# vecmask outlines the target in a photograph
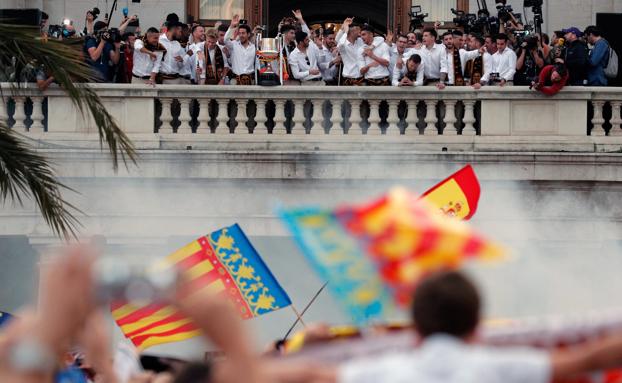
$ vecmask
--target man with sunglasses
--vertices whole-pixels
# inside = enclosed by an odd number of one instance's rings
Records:
[[[302,85],[309,85],[320,86],[325,84],[322,79],[322,75],[318,64],[320,60],[320,54],[319,50],[315,44],[310,44],[310,40],[308,34],[302,31],[296,31],[295,36],[297,47],[291,52],[289,61],[291,72],[295,79],[301,81]]]

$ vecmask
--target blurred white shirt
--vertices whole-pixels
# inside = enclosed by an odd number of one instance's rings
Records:
[[[133,67],[132,71],[134,75],[141,77],[151,76],[152,73],[159,73],[160,68],[162,60],[163,52],[159,51],[154,52],[156,55],[156,59],[152,60],[150,55],[139,51],[144,47],[144,42],[140,39],[136,39],[134,44],[133,59]]]
[[[375,37],[371,46],[364,44],[358,49],[359,69],[370,64],[376,62],[376,61],[367,56],[363,56],[364,49],[371,48],[373,49],[373,53],[380,58],[390,61],[390,47],[384,42],[384,38],[380,37]],[[378,65],[370,68],[365,75],[365,79],[380,79],[391,75],[387,66]]]
[[[499,76],[507,81],[513,81],[514,76],[516,72],[517,57],[514,51],[506,47],[502,53],[498,51],[492,56],[492,73],[499,73]]]
[[[337,381],[341,383],[503,383],[550,383],[552,374],[551,363],[548,353],[534,349],[524,348],[492,347],[469,345],[453,337],[445,335],[436,335],[429,338],[418,348],[408,353],[393,354],[382,357],[351,361],[340,368]]]
[[[167,38],[166,34],[162,34],[159,39],[160,44],[164,46],[167,51],[163,58],[160,70],[161,73],[170,74],[179,74],[181,70],[184,65],[184,62],[179,62],[174,58],[180,55],[183,59],[186,55],[186,52],[179,42],[174,40],[172,41]]]

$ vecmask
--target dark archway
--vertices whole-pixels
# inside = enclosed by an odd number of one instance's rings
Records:
[[[357,23],[369,23],[375,30],[383,32],[387,30],[387,22],[389,10],[389,1],[384,0],[361,0],[354,3],[348,0],[305,0],[294,3],[302,10],[306,22],[310,25],[317,23],[341,23],[345,18],[354,16]],[[291,16],[292,2],[287,0],[264,0],[264,21],[267,25],[270,35],[273,36],[277,33],[276,29],[280,21],[287,16]]]

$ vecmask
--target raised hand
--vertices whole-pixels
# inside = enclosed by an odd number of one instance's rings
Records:
[[[231,21],[231,26],[233,27],[237,27],[239,23],[240,19],[240,17],[237,13],[236,15],[234,15]]]
[[[393,32],[390,30],[388,30],[386,35],[386,39],[385,39],[388,43],[393,42],[394,36]]]
[[[292,12],[294,16],[297,20],[302,20],[303,18],[302,13],[300,9],[295,9],[297,10],[292,10]]]

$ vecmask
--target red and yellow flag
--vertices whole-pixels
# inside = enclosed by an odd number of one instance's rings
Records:
[[[262,260],[239,226],[236,224],[197,239],[165,258],[164,263],[177,269],[190,284],[190,291],[223,295],[234,305],[242,319],[249,319],[290,305],[291,301]],[[137,304],[129,302],[112,304],[112,316],[127,338],[140,350],[159,344],[185,340],[201,334],[190,319],[184,316],[172,306],[163,303],[151,302],[144,304]]]
[[[445,215],[455,217],[460,219],[469,220],[476,212],[480,196],[480,186],[477,178],[471,166],[467,165],[462,169],[441,182],[431,189],[424,193],[422,198],[440,209]]]

